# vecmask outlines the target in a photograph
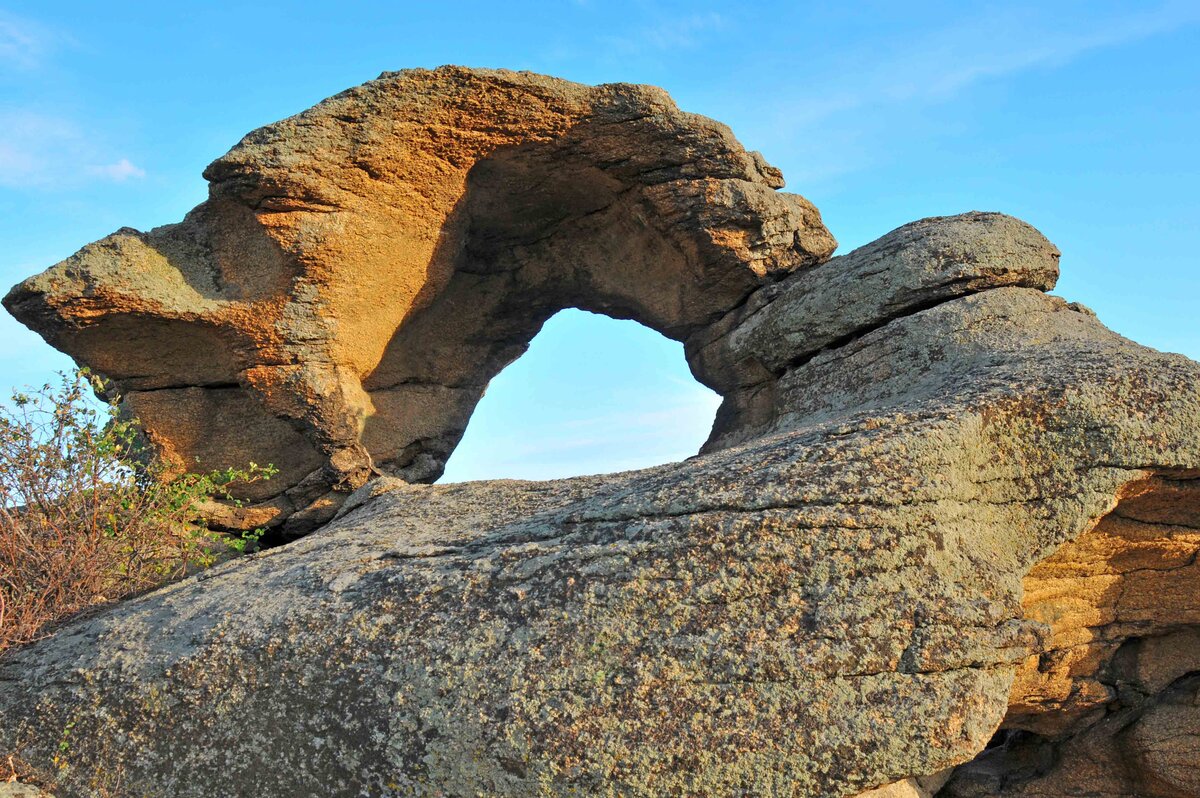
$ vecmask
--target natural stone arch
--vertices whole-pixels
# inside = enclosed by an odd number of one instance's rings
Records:
[[[622,84],[589,87],[531,74],[450,68],[389,73],[329,99],[302,114],[255,131],[206,170],[211,196],[180,223],[143,233],[124,229],[14,289],[5,306],[62,350],[110,375],[159,448],[182,467],[271,462],[282,468],[279,478],[245,494],[262,504],[228,523],[281,523],[300,533],[330,518],[345,495],[380,468],[417,481],[437,478],[487,380],[520,353],[545,319],[561,308],[577,307],[637,321],[684,342],[741,304],[758,287],[798,268],[823,262],[836,246],[814,207],[800,196],[780,192],[781,173],[741,146],[723,124],[680,111],[660,89]],[[135,331],[148,325],[173,329],[168,347]]]
[[[1195,793],[1194,747],[1163,734],[1197,726],[1196,550],[1200,543],[1200,365],[1141,347],[1105,328],[1087,308],[1047,294],[1058,276],[1058,250],[1030,225],[1000,214],[974,212],[910,223],[857,250],[758,289],[716,321],[678,327],[694,370],[722,390],[726,402],[704,455],[661,468],[548,482],[489,481],[439,487],[379,478],[349,500],[322,534],[74,621],[49,638],[0,659],[0,696],[0,747],[69,791],[150,794],[358,795],[367,788],[466,795],[836,795],[916,793],[980,754],[1006,715],[1017,728],[1055,730],[1057,713],[1081,733],[1056,746],[1059,779],[979,762],[961,767],[939,795],[1131,793],[1126,781],[1104,777],[1108,762],[1140,775],[1137,791],[1166,795]],[[74,300],[79,327],[116,319],[100,246],[9,300],[33,318],[42,307],[53,335],[79,336],[53,315]],[[172,295],[127,253],[143,304],[127,303],[126,317],[187,296],[226,302],[204,272],[173,271]],[[297,407],[325,396],[320,412],[354,381],[319,383],[321,373],[361,373],[331,355],[318,365],[261,359],[262,375],[296,375]],[[279,345],[332,353],[335,327],[303,326],[320,287],[296,278]],[[455,280],[456,248],[441,247],[445,275],[395,328],[424,346],[420,318],[454,324],[463,316],[440,308]],[[238,384],[149,390],[152,375],[137,372],[138,395],[170,404],[172,391],[235,395],[296,436]],[[240,356],[234,326],[190,326],[181,315],[179,330],[212,329],[211,361]],[[1113,704],[1087,683],[1109,677],[1126,707],[1083,729],[1080,721]],[[339,234],[330,210],[304,229],[313,252]],[[1099,589],[1054,588],[1054,575],[1100,575]],[[650,313],[624,295],[604,295],[609,312]],[[514,321],[538,315],[524,306],[491,317],[471,305],[477,316]],[[118,235],[122,247],[173,239]],[[410,351],[387,335],[378,354]]]
[[[630,121],[582,123],[560,139],[505,148],[476,163],[467,176],[465,192],[450,217],[446,251],[435,253],[434,262],[451,262],[449,281],[399,327],[376,367],[362,382],[376,411],[366,419],[363,440],[379,467],[417,482],[437,479],[490,379],[524,352],[545,321],[562,309],[575,308],[635,321],[679,342],[718,319],[762,282],[784,269],[713,245],[703,237],[719,234],[697,218],[711,211],[709,191],[728,207],[743,207],[756,189],[724,185],[695,185],[710,180],[675,179],[643,183],[647,169],[605,165],[612,152],[627,152],[631,144],[616,145],[608,128],[629,126]],[[803,262],[794,249],[780,247],[789,256],[788,269]]]

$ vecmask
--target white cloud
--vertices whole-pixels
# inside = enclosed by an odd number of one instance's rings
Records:
[[[15,67],[22,70],[29,70],[38,67],[58,37],[41,25],[0,10],[0,67],[4,66]]]
[[[600,42],[615,52],[628,55],[652,51],[666,51],[692,48],[700,45],[707,34],[725,28],[726,22],[721,15],[715,12],[688,15],[680,18],[659,20],[622,36],[606,36],[600,38]]]
[[[103,177],[118,182],[123,182],[130,178],[140,178],[145,177],[145,171],[132,163],[126,158],[122,158],[118,161],[109,165],[88,167],[88,172],[96,176]]]
[[[0,110],[0,187],[29,190],[67,188],[89,180],[101,179],[120,182],[145,176],[145,172],[126,157],[112,160],[113,154],[69,119],[25,110]]]

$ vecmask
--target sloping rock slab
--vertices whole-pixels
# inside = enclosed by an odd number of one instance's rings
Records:
[[[918,310],[803,365],[782,378],[780,428],[728,449],[648,471],[545,483],[496,482],[441,486],[373,482],[332,525],[297,543],[230,564],[71,625],[0,662],[0,747],[39,767],[68,795],[295,795],[850,795],[966,762],[981,751],[1004,716],[1017,666],[1049,644],[1049,628],[1023,615],[1020,581],[1030,567],[1110,513],[1126,489],[1157,474],[1182,482],[1200,476],[1200,366],[1144,349],[1108,332],[1090,315],[1029,288],[998,288]]]

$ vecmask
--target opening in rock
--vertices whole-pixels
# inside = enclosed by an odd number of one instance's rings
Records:
[[[533,340],[527,352],[495,377],[475,410],[460,444],[449,460],[440,483],[495,478],[546,479],[640,468],[679,460],[696,453],[710,431],[720,396],[696,382],[688,369],[681,345],[633,321],[621,320],[578,310],[565,310],[552,317]]]

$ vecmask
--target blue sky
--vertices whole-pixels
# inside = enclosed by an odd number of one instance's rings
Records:
[[[1200,237],[1200,2],[824,2],[688,3],[583,1],[550,3],[57,2],[0,2],[0,282],[6,287],[123,225],[144,229],[177,220],[206,194],[200,171],[250,129],[294,113],[385,70],[450,63],[535,70],[587,83],[626,81],[663,85],[685,109],[718,118],[785,172],[790,188],[814,200],[846,251],[914,218],[978,209],[1006,211],[1032,222],[1064,250],[1060,295],[1089,304],[1115,330],[1148,345],[1200,358],[1200,270],[1194,268]],[[448,471],[447,479],[557,476],[640,466],[691,455],[706,435],[717,400],[690,378],[679,346],[635,325],[568,311],[550,322],[526,355],[494,381]],[[6,316],[0,320],[0,387],[39,383],[70,363]]]

